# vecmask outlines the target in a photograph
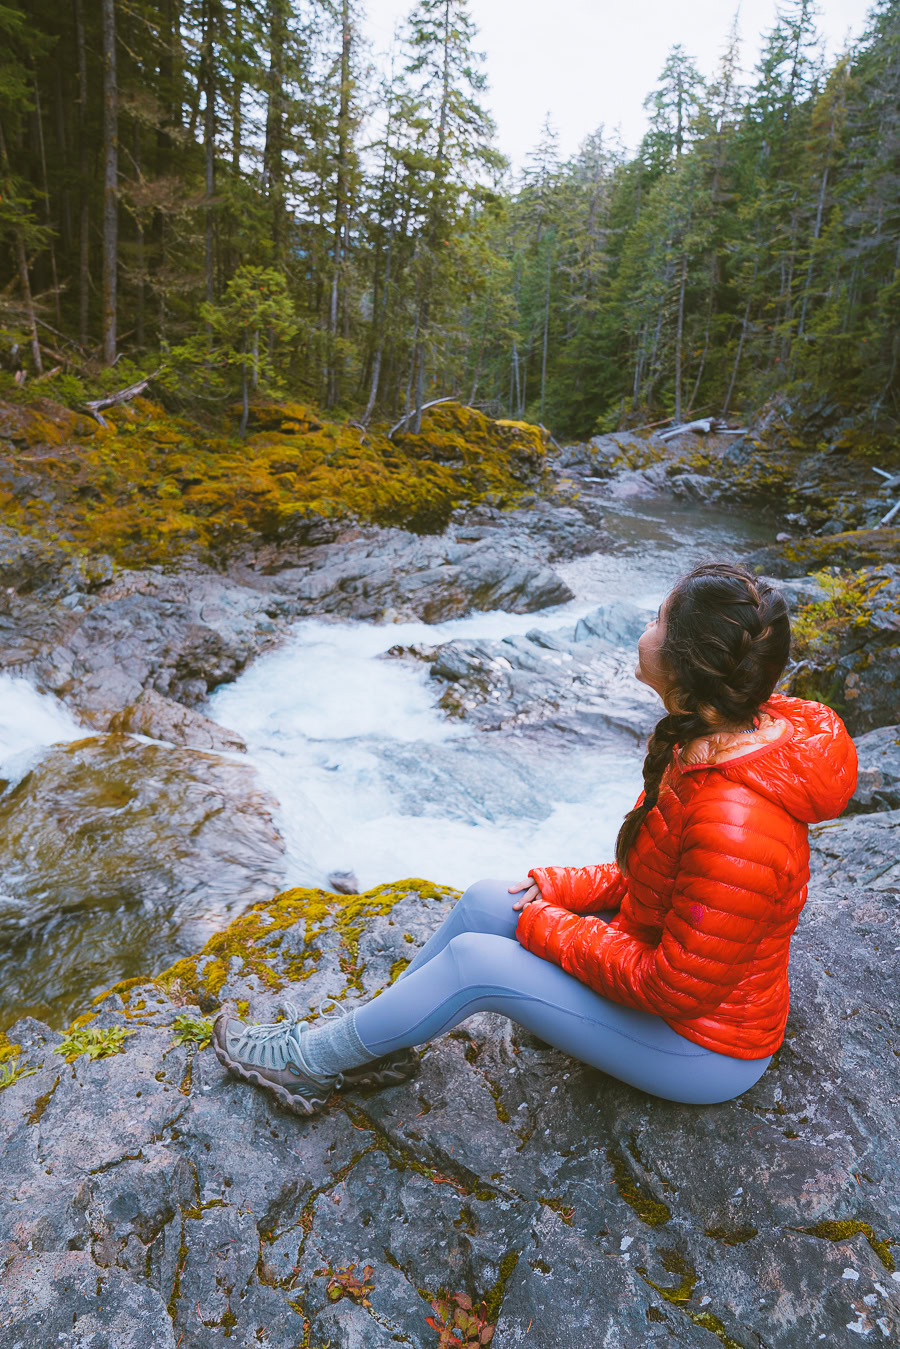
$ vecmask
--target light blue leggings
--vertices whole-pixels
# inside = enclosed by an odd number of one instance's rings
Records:
[[[475,1012],[488,1011],[505,1014],[556,1048],[627,1083],[665,1099],[690,1104],[712,1104],[732,1099],[750,1088],[761,1077],[772,1057],[744,1060],[711,1051],[679,1035],[658,1016],[610,1001],[554,964],[524,949],[514,937],[518,919],[506,881],[480,880],[464,893],[449,915],[394,984],[355,1011],[356,1028],[365,1047],[376,1056],[422,1043],[446,1032]]]

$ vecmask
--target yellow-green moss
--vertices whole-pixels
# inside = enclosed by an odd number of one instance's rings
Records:
[[[886,1269],[893,1273],[897,1268],[891,1249],[895,1243],[893,1238],[879,1238],[874,1232],[870,1224],[856,1220],[824,1220],[811,1227],[799,1229],[794,1229],[815,1237],[835,1242],[847,1240],[860,1233],[865,1236],[870,1246]]]
[[[3,511],[11,524],[71,550],[107,553],[120,563],[143,565],[164,562],[192,551],[218,552],[243,539],[284,539],[307,517],[345,517],[430,531],[443,529],[454,507],[487,499],[500,506],[512,506],[545,473],[546,432],[524,423],[498,423],[474,410],[452,402],[426,411],[420,435],[398,434],[392,442],[383,431],[362,432],[354,425],[328,422],[300,404],[262,405],[253,409],[253,435],[240,440],[233,420],[217,435],[142,398],[105,413],[109,426],[102,428],[48,401],[13,409],[28,444],[62,446],[62,453],[31,455],[27,469],[40,482],[26,497],[3,488]]]
[[[146,976],[137,976],[120,981],[92,999],[91,1005],[95,1007],[109,997],[117,994],[121,999],[126,1009],[130,1003],[131,989],[148,983]],[[139,1005],[144,1006],[143,1002]]]
[[[652,1227],[661,1226],[671,1218],[671,1211],[665,1203],[655,1198],[635,1180],[622,1155],[613,1145],[607,1149],[607,1158],[613,1169],[615,1182],[620,1196],[633,1210],[643,1222]]]
[[[754,1239],[758,1234],[756,1227],[748,1226],[743,1228],[728,1229],[721,1227],[711,1227],[706,1229],[706,1235],[712,1239],[729,1246],[745,1243]]]
[[[575,1214],[575,1208],[571,1205],[567,1205],[560,1197],[538,1195],[538,1202],[557,1213],[563,1222],[568,1226],[572,1226],[572,1221]]]
[[[620,447],[619,451],[609,462],[611,467],[615,470],[641,470],[651,467],[666,458],[668,452],[664,446],[639,440]]]
[[[498,1319],[505,1295],[507,1284],[518,1263],[520,1252],[511,1249],[505,1254],[500,1263],[498,1277],[495,1283],[482,1299],[486,1312],[485,1318],[488,1324],[495,1325]]]
[[[485,1074],[485,1079],[494,1102],[497,1119],[502,1123],[510,1123],[510,1114],[503,1103],[501,1090],[498,1084]]]
[[[665,1271],[680,1278],[676,1285],[668,1288],[657,1283],[648,1276],[645,1266],[635,1266],[636,1270],[648,1285],[652,1287],[668,1302],[680,1306],[690,1301],[698,1279],[697,1272],[676,1250],[662,1250],[659,1255]]]
[[[21,1050],[21,1045],[10,1041],[4,1032],[0,1031],[0,1063],[10,1058],[18,1056]]]
[[[28,1125],[35,1125],[39,1123],[60,1081],[60,1076],[58,1075],[49,1089],[38,1097],[27,1117],[26,1121]]]
[[[362,972],[358,964],[358,942],[366,924],[376,917],[388,914],[399,901],[412,892],[430,899],[456,899],[458,891],[416,878],[382,885],[358,895],[343,895],[316,889],[295,888],[254,904],[221,932],[213,935],[197,956],[184,958],[154,977],[154,982],[170,996],[192,996],[196,999],[216,998],[227,978],[229,961],[235,956],[242,962],[241,977],[253,974],[275,991],[303,977],[309,963],[315,964],[321,956],[314,943],[329,926],[339,935],[343,951],[341,962],[349,987],[358,987]],[[297,955],[282,956],[274,946],[283,930],[303,924],[304,950]]]
[[[745,1349],[742,1345],[728,1335],[721,1320],[713,1314],[708,1312],[688,1312],[687,1313],[693,1323],[712,1332],[719,1338],[725,1349]]]
[[[876,529],[849,530],[840,534],[793,540],[783,546],[784,557],[796,566],[798,573],[808,573],[816,568],[830,565],[849,566],[880,566],[887,562],[894,562],[900,553],[900,528],[893,526]]]

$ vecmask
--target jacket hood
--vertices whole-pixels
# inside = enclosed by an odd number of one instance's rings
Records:
[[[834,818],[844,810],[856,788],[857,778],[857,755],[854,743],[839,716],[825,704],[774,693],[765,705],[765,710],[787,723],[782,738],[744,757],[727,761],[718,770],[775,802],[800,822],[812,823]]]

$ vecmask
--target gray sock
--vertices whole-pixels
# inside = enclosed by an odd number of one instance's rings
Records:
[[[321,1024],[295,1023],[292,1033],[300,1051],[299,1059],[315,1076],[330,1077],[372,1061],[378,1057],[365,1047],[356,1029],[355,1010],[332,1020],[323,1020]],[[301,1035],[300,1025],[305,1025]]]

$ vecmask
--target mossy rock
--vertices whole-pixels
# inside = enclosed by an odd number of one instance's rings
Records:
[[[324,423],[317,412],[305,404],[297,401],[280,401],[268,399],[250,401],[249,408],[248,429],[252,431],[274,431],[292,435],[298,435],[321,430]],[[231,416],[239,420],[243,414],[243,404],[235,401],[229,408]]]
[[[156,975],[123,980],[93,999],[92,1007],[117,994],[127,1008],[134,987],[151,983],[171,998],[191,1000],[206,1011],[217,1005],[230,971],[230,962],[235,958],[240,962],[239,979],[254,976],[262,986],[276,993],[290,983],[304,980],[314,973],[322,954],[318,944],[327,932],[333,933],[341,947],[340,964],[348,989],[359,987],[358,948],[363,930],[380,917],[387,917],[399,902],[413,894],[425,899],[450,900],[458,895],[453,889],[416,878],[383,885],[357,895],[345,895],[317,889],[293,888],[253,905],[207,941],[199,954],[183,958]],[[391,980],[401,971],[391,968]]]
[[[456,507],[484,502],[512,508],[545,473],[546,432],[526,423],[497,422],[457,403],[427,410],[421,434],[389,440],[385,432],[365,431],[353,423],[328,422],[302,402],[253,404],[252,435],[241,440],[231,423],[217,432],[173,415],[144,397],[124,407],[109,410],[105,428],[44,399],[33,405],[0,403],[0,437],[5,427],[11,440],[1,504],[11,526],[79,553],[105,552],[117,563],[133,566],[163,564],[194,553],[215,564],[242,543],[300,541],[310,519],[348,519],[403,527],[424,533],[442,531]],[[18,445],[32,436],[57,452],[31,457],[23,473]]]
[[[867,566],[876,567],[895,562],[900,558],[900,528],[891,528],[849,530],[838,534],[801,539],[793,539],[781,545],[756,551],[751,560],[757,572],[780,576],[793,576],[804,575],[828,566],[847,567],[857,569]]]

